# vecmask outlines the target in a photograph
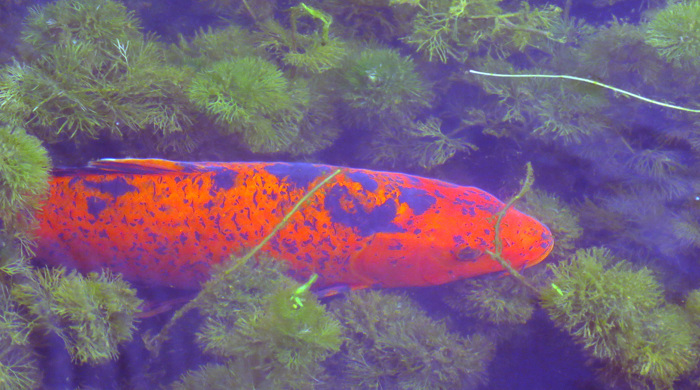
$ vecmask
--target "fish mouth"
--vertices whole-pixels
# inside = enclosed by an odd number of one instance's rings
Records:
[[[545,249],[541,254],[529,262],[528,261],[528,266],[532,266],[537,264],[541,262],[546,259],[553,250],[555,243],[551,232],[547,232],[546,234],[547,235],[543,234]]]
[[[529,263],[530,266],[535,265],[541,262],[549,256],[549,255],[552,251],[554,247],[554,242],[552,242],[552,244],[548,246],[546,250],[539,256]]]

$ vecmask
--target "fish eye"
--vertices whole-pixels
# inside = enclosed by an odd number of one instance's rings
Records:
[[[474,261],[482,255],[483,251],[473,248],[463,248],[457,253],[456,257],[457,261],[464,262]]]

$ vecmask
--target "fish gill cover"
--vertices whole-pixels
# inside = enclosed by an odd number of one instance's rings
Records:
[[[700,1],[569,1],[427,0],[318,1],[282,3],[259,0],[148,1],[62,0],[54,2],[0,1],[0,271],[0,383],[9,388],[287,387],[438,388],[567,388],[573,382],[591,388],[698,388],[700,205],[698,87],[700,83]],[[106,271],[85,275],[30,264],[35,213],[46,197],[50,165],[81,168],[91,159],[129,156],[188,161],[299,161],[399,171],[480,187],[504,198],[517,191],[525,163],[531,160],[538,181],[514,205],[547,225],[557,241],[546,266],[514,271],[522,277],[481,277],[404,295],[373,291],[334,298],[329,307],[295,290],[304,280],[288,280],[273,260],[235,266],[241,278],[216,277],[202,290],[198,314],[191,312],[175,324],[158,354],[145,349],[142,336],[159,332],[176,304],[163,299],[188,293],[139,286],[139,296],[162,305],[143,307],[133,285]],[[395,209],[357,219],[337,214],[368,231]],[[404,200],[416,213],[430,206],[430,197],[406,193]],[[116,180],[102,190],[117,197],[129,188]],[[88,207],[93,215],[103,214],[107,198],[98,198]],[[372,181],[360,175],[352,179],[371,192]],[[214,182],[224,187],[236,179],[225,173]],[[623,98],[619,89],[654,101]],[[147,310],[140,322],[133,321],[139,310]],[[583,82],[560,78],[567,75],[587,79]],[[295,310],[293,296],[305,301]]]

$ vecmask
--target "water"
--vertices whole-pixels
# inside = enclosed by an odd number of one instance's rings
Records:
[[[2,366],[17,375],[0,381],[0,388],[94,389],[199,388],[624,389],[637,387],[697,389],[700,357],[699,2],[0,1],[0,221],[2,222]],[[144,249],[138,263],[121,251],[89,260],[50,246],[33,260],[26,251],[30,226],[24,222],[40,206],[46,165],[36,139],[41,141],[57,174],[92,174],[87,190],[97,188],[104,171],[82,168],[100,158],[159,158],[173,161],[307,162],[411,175],[480,188],[546,224],[554,236],[554,251],[539,265],[432,286],[381,288],[410,270],[397,259],[381,279],[347,287],[346,283],[311,286],[319,297],[295,289],[319,271],[322,284],[329,268],[277,270],[279,261],[243,262],[201,290],[152,283],[154,269],[191,273],[192,262],[221,262],[205,244],[161,268],[146,265],[180,243],[146,247],[144,236],[156,242],[168,229],[190,229],[198,240],[221,226],[196,200],[210,193],[173,185],[130,191],[144,204],[146,230],[135,221],[116,239]],[[481,257],[495,251],[496,214],[453,234],[484,238],[482,246],[456,247],[447,261],[425,233],[467,219],[455,212],[436,217],[436,223],[416,214],[407,198],[372,196],[374,179],[358,179],[351,199],[347,188],[335,207],[347,214],[347,230],[366,241],[349,253],[344,270],[352,267],[350,258],[381,237],[409,230],[392,218],[410,212],[422,234],[417,242],[433,245],[429,264],[482,267]],[[245,223],[252,231],[230,245],[239,260],[265,236],[311,185],[298,192],[272,181],[262,193],[241,195],[240,203],[253,209],[269,203],[274,216]],[[112,188],[114,204],[96,195],[59,204],[64,233],[87,245],[101,233],[90,218],[110,209],[125,192]],[[305,203],[294,217],[316,230],[303,244],[283,230],[263,252],[284,256],[299,246],[342,245],[336,221],[315,225],[329,203]],[[135,270],[127,281],[45,269],[45,264]],[[167,210],[158,195],[192,191],[182,198],[191,202]],[[520,194],[528,162],[534,169],[534,185]],[[182,215],[210,215],[186,227],[173,222]],[[394,247],[413,248],[410,234],[397,236]],[[506,247],[525,237],[522,231],[503,235]],[[130,181],[139,170],[133,166],[116,174]],[[388,252],[379,252],[373,259],[376,270]],[[425,197],[425,184],[410,184]]]

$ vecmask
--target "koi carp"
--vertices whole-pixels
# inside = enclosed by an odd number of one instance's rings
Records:
[[[260,252],[287,262],[291,276],[303,281],[315,273],[319,277],[314,287],[346,286],[350,288],[428,286],[499,271],[503,268],[486,252],[494,250],[495,216],[505,204],[483,190],[411,175],[304,163],[257,162],[253,163],[181,162],[153,159],[107,159],[92,162],[85,168],[55,170],[51,182],[49,199],[38,215],[36,256],[51,265],[65,265],[86,272],[107,268],[120,273],[129,280],[181,288],[196,288],[210,277],[212,265],[228,260],[231,254],[244,252],[258,244],[308,191],[336,169],[342,171],[312,195],[309,200],[263,248]],[[510,207],[501,222],[502,257],[519,269],[540,263],[553,249],[553,238],[548,228],[534,218]]]

